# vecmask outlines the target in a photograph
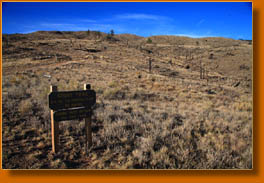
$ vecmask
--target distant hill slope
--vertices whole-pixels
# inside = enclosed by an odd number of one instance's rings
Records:
[[[181,62],[183,61],[187,64],[192,65],[192,68],[197,70],[199,66],[199,61],[202,61],[206,66],[208,70],[224,75],[247,78],[252,78],[252,42],[249,40],[236,40],[227,38],[217,37],[194,38],[179,36],[171,36],[163,35],[157,36],[143,37],[131,34],[117,34],[113,36],[99,31],[80,31],[76,32],[70,31],[39,31],[27,34],[10,34],[12,35],[3,34],[3,58],[25,58],[29,57],[34,59],[43,58],[53,58],[56,54],[60,56],[61,59],[80,59],[86,55],[88,51],[94,52],[101,51],[107,48],[114,50],[119,50],[123,48],[127,48],[127,52],[134,52],[134,54],[143,53],[146,57],[150,56],[158,59],[173,60]],[[106,49],[104,53],[107,54]],[[150,44],[148,41],[150,39]]]

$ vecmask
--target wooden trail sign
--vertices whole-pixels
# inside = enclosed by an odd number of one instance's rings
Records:
[[[79,108],[68,110],[55,111],[54,114],[54,120],[57,121],[73,120],[76,119],[82,119],[92,115],[92,110],[89,108],[85,108],[81,107],[83,108]]]
[[[81,91],[71,91],[55,92],[51,92],[49,95],[49,108],[55,110],[72,108],[81,107],[90,107],[94,105],[96,101],[96,95],[94,90],[85,90]]]
[[[51,120],[52,142],[52,151],[57,153],[59,146],[59,123],[57,122],[68,120],[81,119],[85,118],[86,146],[90,148],[92,144],[91,121],[91,117],[93,113],[92,108],[96,101],[96,94],[94,90],[90,90],[90,84],[84,84],[84,90],[80,91],[66,91],[58,92],[56,86],[51,86],[50,90],[49,99],[49,107],[51,110]]]

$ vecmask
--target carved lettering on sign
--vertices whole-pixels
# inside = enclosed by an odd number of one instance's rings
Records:
[[[88,108],[93,106],[96,102],[96,94],[94,90],[85,90],[81,91],[75,91],[55,92],[51,92],[49,95],[49,108],[53,110],[57,110],[71,108],[82,107],[86,107]]]
[[[80,119],[85,118],[92,115],[92,110],[88,108],[78,108],[76,109],[71,109],[59,111],[55,111],[54,114],[54,120],[59,121],[69,120]]]

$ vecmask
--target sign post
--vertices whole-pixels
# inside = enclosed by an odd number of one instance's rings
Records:
[[[92,145],[92,135],[91,120],[91,115],[88,115],[85,119],[85,124],[86,140],[86,144],[87,148],[86,149],[90,148]],[[88,84],[84,84],[84,90],[90,90],[90,85]]]
[[[90,84],[84,84],[84,90],[78,91],[65,91],[57,92],[57,86],[50,86],[49,103],[49,107],[51,110],[51,123],[52,145],[52,150],[55,154],[59,149],[59,122],[61,121],[79,119],[85,119],[86,144],[86,148],[90,148],[92,145],[92,134],[91,125],[92,107],[96,102],[96,95],[95,91],[90,89]]]
[[[51,110],[51,127],[52,143],[52,150],[53,152],[57,152],[58,151],[59,141],[59,125],[58,121],[54,120],[54,112],[55,111]],[[53,92],[57,92],[57,86],[51,86],[50,89],[51,94]]]

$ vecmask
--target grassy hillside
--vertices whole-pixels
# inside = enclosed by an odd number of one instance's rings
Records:
[[[14,169],[54,169],[58,168],[77,169],[228,169],[252,169],[252,109],[252,47],[251,42],[224,38],[203,38],[195,39],[186,37],[168,36],[153,36],[148,38],[127,34],[111,36],[96,31],[84,32],[62,32],[58,31],[48,32],[42,31],[28,34],[3,35],[2,86],[2,100],[3,106],[2,126],[3,168]],[[51,153],[50,111],[47,98],[51,85],[57,85],[59,91],[74,90],[81,90],[84,83],[89,83],[96,92],[97,98],[95,114],[92,118],[93,146],[86,153],[85,144],[84,120],[60,122],[60,138],[61,150],[57,154]],[[153,59],[151,74],[149,70],[149,59]],[[199,77],[201,68],[205,71],[204,78]]]

